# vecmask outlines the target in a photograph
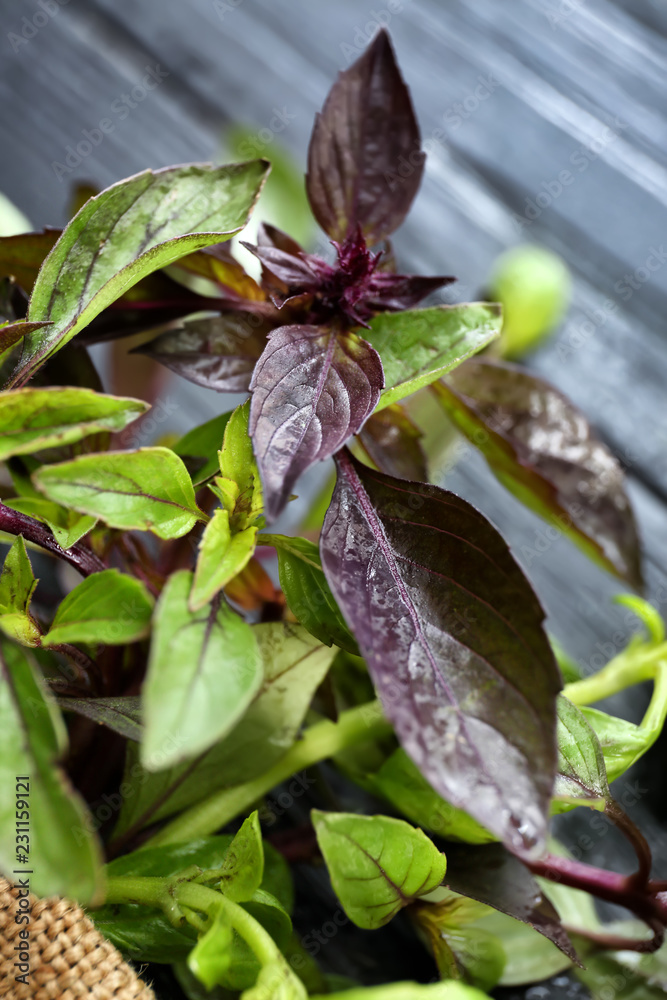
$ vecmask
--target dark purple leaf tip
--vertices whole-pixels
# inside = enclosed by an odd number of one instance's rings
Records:
[[[322,111],[316,118],[309,149],[306,182],[307,194],[315,216],[322,227],[332,238],[340,242],[360,226],[368,242],[373,243],[385,238],[401,224],[416,194],[422,177],[425,155],[421,150],[420,135],[409,92],[399,70],[388,34],[382,29],[359,59],[348,69],[340,73],[327,98]]]

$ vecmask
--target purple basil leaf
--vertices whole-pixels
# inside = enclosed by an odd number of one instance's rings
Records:
[[[435,486],[403,481],[369,470],[345,451],[337,455],[338,479],[321,537],[322,562],[330,587],[367,662],[385,710],[404,748],[437,793],[472,816],[520,856],[537,859],[543,851],[556,762],[556,695],[561,685],[558,669],[542,626],[544,614],[538,600],[500,535],[474,507],[454,494]]]
[[[481,902],[530,925],[550,940],[576,964],[581,964],[552,904],[542,893],[536,880],[525,866],[499,844],[477,846],[448,843],[447,848],[448,868],[444,883],[453,891]]]
[[[27,292],[31,291],[40,268],[45,258],[51,250],[63,231],[52,228],[46,228],[41,232],[33,232],[17,234],[12,236],[4,236],[0,238],[0,277],[12,276],[21,287]]]
[[[352,435],[358,431],[377,404],[384,382],[382,364],[378,354],[368,343],[351,331],[343,332],[335,327],[295,325],[281,327],[271,333],[265,350],[255,368],[251,385],[252,397],[249,428],[263,485],[267,518],[272,519],[278,515],[288,500],[296,480],[309,466],[332,455]]]
[[[316,289],[319,284],[319,277],[308,265],[304,260],[284,250],[266,246],[257,246],[241,241],[243,245],[262,261],[263,268],[267,270],[289,288],[293,287],[302,290]]]
[[[397,311],[412,309],[427,296],[442,287],[455,281],[455,277],[448,276],[430,277],[411,275],[392,274],[378,271],[374,276],[372,294],[367,300],[367,305],[378,310]]]
[[[23,320],[17,320],[0,326],[0,353],[7,351],[16,344],[20,342],[27,334],[41,329],[51,324],[46,321],[31,322]]]
[[[420,134],[409,93],[398,68],[388,34],[382,29],[361,57],[348,69],[340,73],[327,98],[322,111],[316,118],[309,149],[306,188],[311,207],[318,222],[330,237],[340,242],[360,224],[368,243],[380,241],[400,225],[408,211],[421,181],[425,155],[420,149]]]
[[[397,403],[371,415],[359,433],[359,439],[364,449],[374,464],[380,471],[401,479],[422,481],[428,478],[426,458],[420,444],[422,433],[410,419],[403,408]]]
[[[278,228],[268,223],[261,223],[258,228],[257,239],[257,244],[261,247],[272,247],[283,251],[293,256],[297,256],[304,251],[298,242]]]
[[[198,385],[221,392],[243,392],[248,390],[253,370],[266,344],[267,336],[275,324],[254,314],[238,311],[231,311],[221,315],[184,321],[180,326],[165,332],[132,352],[147,355],[179,375]]]
[[[564,395],[547,382],[514,366],[481,359],[470,359],[453,372],[446,383],[435,389],[457,427],[482,451],[496,477],[524,503],[562,531],[591,558],[637,589],[642,589],[639,538],[621,467],[607,447],[598,439],[582,413]]]

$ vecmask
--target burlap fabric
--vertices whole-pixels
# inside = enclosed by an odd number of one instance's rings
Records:
[[[17,945],[24,943],[18,934],[22,927],[14,919],[18,911],[17,892],[6,879],[0,877],[0,996],[5,1000],[155,1000],[155,995],[124,961],[121,955],[97,930],[81,908],[73,902],[61,898],[41,899],[31,896],[30,949],[30,967],[29,986],[16,981]]]

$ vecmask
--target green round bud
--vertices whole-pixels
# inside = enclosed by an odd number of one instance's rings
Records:
[[[528,244],[515,247],[502,254],[495,263],[489,285],[490,298],[499,301],[503,307],[504,320],[500,346],[503,356],[512,358],[521,355],[533,348],[553,330],[565,312],[570,300],[571,280],[567,266],[559,256],[548,250]]]

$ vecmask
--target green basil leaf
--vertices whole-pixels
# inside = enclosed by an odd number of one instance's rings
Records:
[[[106,727],[128,739],[140,741],[143,730],[141,722],[140,700],[139,696],[118,696],[114,697],[82,698],[59,697],[57,701],[59,706],[66,711],[71,711]]]
[[[619,954],[587,954],[585,967],[576,971],[577,976],[591,992],[592,997],[619,1000],[663,1000],[665,993],[665,972],[664,968],[657,973],[646,960],[657,956],[639,956],[630,952]]]
[[[109,876],[121,876],[128,875],[166,877],[176,874],[195,864],[203,870],[220,869],[224,864],[233,840],[231,835],[223,834],[182,843],[172,844],[154,848],[148,847],[116,858],[106,866]],[[260,887],[277,900],[283,909],[290,912],[295,904],[290,869],[283,857],[268,841],[262,844],[264,859],[263,879]]]
[[[142,905],[129,904],[121,906],[105,906],[88,914],[101,934],[123,953],[125,957],[138,963],[151,962],[169,964],[178,959],[184,959],[195,945],[196,937],[194,930],[187,924],[177,929],[171,924],[160,910],[152,909]]]
[[[577,961],[577,955],[545,890],[522,863],[501,844],[474,845],[449,843],[447,851],[448,857],[447,887],[457,893],[473,899],[529,925],[555,945],[565,956],[569,963]]]
[[[96,518],[73,511],[42,497],[34,497],[30,496],[10,499],[5,501],[6,506],[35,518],[49,527],[58,543],[64,550],[71,547],[93,528],[96,523]]]
[[[506,963],[499,981],[501,986],[514,986],[531,984],[557,974],[572,966],[572,960],[557,948],[555,944],[528,924],[498,911],[495,911],[479,922],[479,930],[485,930],[502,942],[506,958]]]
[[[398,748],[389,756],[380,769],[371,779],[372,788],[381,795],[410,820],[427,830],[444,838],[476,844],[490,843],[498,839],[464,811],[453,806],[435,792],[402,748]]]
[[[230,412],[215,417],[185,434],[172,446],[175,453],[185,459],[191,458],[203,461],[192,473],[193,484],[197,487],[206,482],[219,472],[218,452],[222,446],[226,426],[231,416]]]
[[[230,527],[230,516],[227,510],[220,508],[214,512],[201,538],[188,605],[191,611],[198,611],[211,601],[248,563],[254,552],[256,545],[257,527],[251,526],[234,533]]]
[[[489,991],[499,983],[508,958],[501,940],[489,931],[469,924],[468,918],[458,919],[459,901],[464,909],[469,901],[448,893],[451,898],[441,903],[428,903],[415,907],[413,918],[429,943],[442,979],[464,980],[484,991]]]
[[[160,770],[190,759],[207,750],[229,732],[251,703],[263,680],[262,658],[253,629],[219,599],[198,613],[189,612],[187,602],[193,575],[184,569],[172,575],[163,590],[157,605],[147,674],[142,693],[146,731],[141,750],[142,763],[149,770]]]
[[[220,987],[215,987],[210,991],[196,978],[190,970],[186,961],[180,961],[172,964],[172,971],[187,1000],[237,1000],[232,993]]]
[[[29,611],[30,604],[37,582],[34,576],[23,538],[18,536],[7,554],[0,579],[0,628],[4,634],[26,646],[37,646],[40,642],[40,630]]]
[[[345,622],[322,571],[318,545],[304,538],[279,535],[261,535],[259,543],[275,547],[278,559],[280,584],[290,609],[297,619],[313,635],[328,646],[335,645],[352,653],[358,653],[358,647]]]
[[[280,948],[286,948],[292,932],[292,925],[289,916],[269,894],[259,891],[253,900],[242,904],[244,909],[268,932]],[[234,991],[249,990],[252,996],[252,986],[261,979],[262,966],[248,944],[239,936],[235,934],[230,966],[226,976],[221,976],[217,983]],[[244,992],[244,998],[249,995]],[[304,990],[303,997],[307,996]]]
[[[215,986],[226,982],[228,977],[233,958],[232,954],[234,933],[226,911],[220,909],[214,917],[208,929],[199,939],[195,947],[190,953],[187,960],[188,967],[209,991]]]
[[[129,904],[125,905],[106,905],[89,913],[98,930],[130,959],[168,964],[177,959],[185,959],[196,941],[196,934],[188,924],[177,929],[168,920],[162,911],[140,905]],[[165,847],[140,850],[113,860],[106,867],[109,877],[131,875],[151,877],[165,877],[177,874],[194,864],[204,869],[220,867],[232,840],[231,836],[223,835]]]
[[[305,987],[301,981],[286,962],[276,960],[276,961],[263,966],[260,971],[255,984],[243,993],[243,1000],[307,1000],[308,995]]]
[[[166,845],[162,847],[149,847],[140,849],[113,859],[106,867],[109,877],[133,876],[166,878],[175,875],[195,865],[204,870],[221,868],[233,839],[232,834],[221,834],[188,842]]]
[[[610,797],[604,757],[597,735],[580,710],[561,694],[557,700],[557,729],[558,763],[553,793],[556,809],[561,803],[565,807],[577,805],[585,805],[602,811]]]
[[[23,384],[44,361],[140,279],[198,249],[217,243],[243,228],[257,198],[268,169],[266,161],[257,161],[220,167],[190,165],[143,172],[118,183],[90,199],[70,222],[42,265],[33,289],[27,320],[53,324],[44,331],[28,334],[13,384]]]
[[[82,455],[71,461],[43,467],[33,473],[33,482],[49,499],[80,512],[100,519],[110,526],[123,530],[149,530],[161,538],[175,538],[186,534],[203,515],[196,505],[193,486],[183,462],[169,448],[151,447],[132,451]]]
[[[67,595],[58,607],[53,623],[41,643],[46,647],[68,642],[113,645],[122,645],[139,640],[149,634],[154,600],[142,582],[115,569],[108,569],[88,576]]]
[[[370,330],[364,332],[364,337],[380,354],[385,375],[385,385],[376,412],[398,401],[440,378],[471,355],[481,350],[498,337],[502,324],[501,310],[496,304],[471,303],[451,306],[441,306],[397,313],[381,313],[372,319]]]
[[[604,756],[608,781],[612,782],[622,775],[640,759],[653,744],[662,730],[662,725],[645,728],[587,706],[581,706],[581,713],[596,733]],[[664,711],[667,711],[667,690],[663,704]]]
[[[488,863],[481,858],[470,858],[463,866],[468,868],[469,877],[463,879],[464,891],[472,876],[476,898],[486,897],[493,909],[475,921],[475,926],[491,933],[501,939],[506,953],[507,961],[500,980],[502,987],[535,983],[558,973],[577,963],[578,959],[562,925],[597,931],[601,927],[592,897],[588,893],[542,879],[533,880],[512,856],[505,855],[505,859],[490,858]],[[552,839],[550,847],[554,854],[565,854],[561,845]],[[451,869],[459,874],[461,858],[451,859]],[[499,907],[508,904],[506,911],[501,913]],[[535,894],[529,889],[532,881]]]
[[[258,889],[249,900],[243,902],[243,906],[269,933],[281,950],[286,948],[292,934],[292,922],[289,914],[278,900],[270,893],[264,889]]]
[[[330,873],[333,887],[348,917],[359,927],[373,929],[384,925],[404,906],[441,885],[446,871],[446,859],[423,832],[400,820],[382,816],[366,816],[342,813],[324,813],[313,809],[312,818],[319,845]]]
[[[0,394],[0,461],[15,455],[29,454],[47,448],[70,444],[101,431],[117,431],[122,429],[150,408],[143,400],[101,394],[85,388],[54,387],[18,389]]]
[[[230,524],[233,531],[238,531],[257,523],[263,509],[263,493],[257,465],[254,455],[252,441],[248,432],[250,408],[250,399],[233,412],[226,427],[222,448],[219,454],[221,478],[215,479],[223,502],[230,515]]]
[[[312,996],[310,1000],[360,1000],[489,1000],[488,995],[477,988],[455,981],[450,980],[445,982],[425,985],[407,982],[367,988],[352,989],[325,995]]]
[[[244,822],[232,842],[220,869],[220,890],[234,902],[243,902],[249,900],[260,887],[264,876],[264,855],[258,814],[256,810]]]
[[[86,905],[101,895],[103,879],[101,863],[101,849],[82,801],[72,790],[56,762],[65,750],[66,733],[59,711],[32,664],[18,647],[4,644],[0,661],[0,781],[5,791],[0,817],[0,870],[7,875],[23,868],[30,871],[30,887],[38,896],[69,895]],[[17,835],[18,821],[26,824]]]
[[[248,431],[249,405],[249,400],[232,413],[226,425],[222,447],[219,453],[219,464],[222,475],[215,478],[215,484],[211,487],[222,502],[222,509],[215,512],[201,539],[189,605],[191,610],[197,611],[206,604],[247,565],[255,549],[257,529],[263,506],[262,488]]]
[[[186,958],[196,940],[195,932],[188,924],[176,930],[162,912],[140,905],[128,904],[124,905],[107,905],[89,913],[98,929],[130,959],[169,964]],[[223,864],[233,839],[230,835],[220,835],[188,842],[156,848],[145,848],[120,857],[109,863],[106,870],[110,876],[134,875],[152,877],[166,877],[176,875],[195,864],[204,870],[220,868]],[[268,842],[263,845],[265,863],[262,887],[264,891],[257,905],[266,908],[268,898],[273,912],[278,905],[288,911],[293,906],[293,891],[289,869],[283,858]],[[285,917],[274,917],[274,924],[285,926]]]
[[[132,743],[128,748],[124,780],[128,790],[115,832],[117,837],[131,828],[173,815],[222,787],[243,783],[263,772],[281,758],[294,743],[315,691],[326,675],[334,656],[334,651],[323,646],[303,628],[282,623],[266,623],[252,627],[264,664],[264,682],[255,699],[238,725],[219,743],[206,752],[195,766],[186,764],[155,773],[148,773],[140,764],[138,748]]]

